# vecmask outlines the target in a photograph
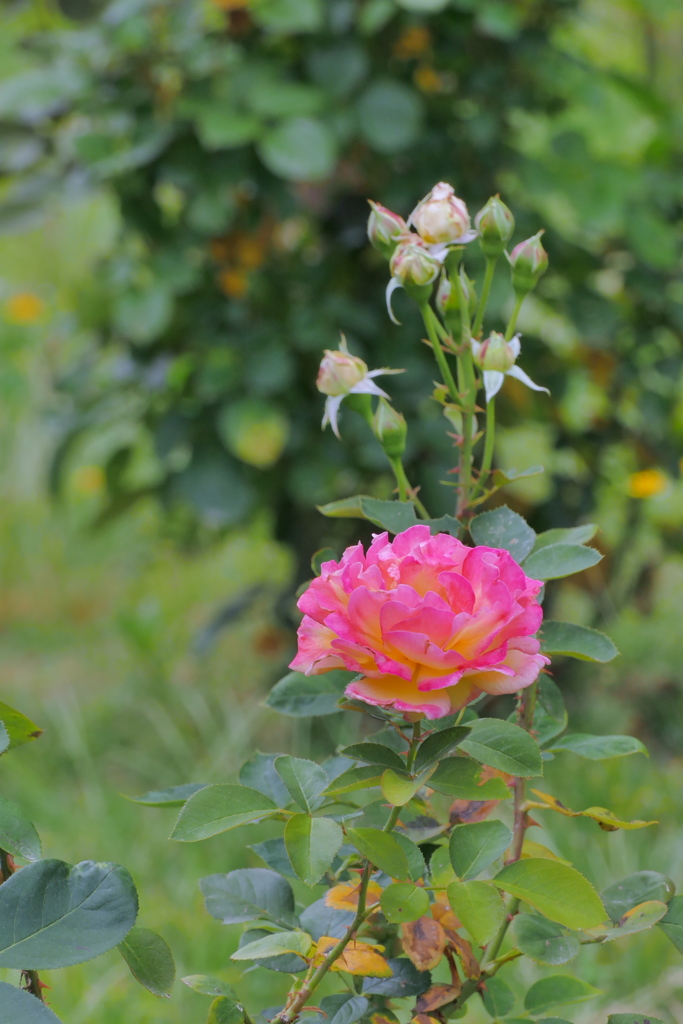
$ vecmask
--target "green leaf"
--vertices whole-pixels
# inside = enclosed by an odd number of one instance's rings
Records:
[[[497,800],[511,798],[511,791],[501,778],[492,778],[482,782],[482,768],[470,757],[448,757],[440,763],[429,781],[430,787],[438,791],[462,800]]]
[[[364,495],[361,495],[329,503],[323,506],[318,506],[318,510],[327,517],[340,518],[361,518],[369,521],[393,534],[399,533],[418,523],[415,507],[411,502],[387,501],[376,499]]]
[[[509,551],[519,564],[532,551],[536,538],[536,533],[519,514],[514,512],[506,506],[501,507],[485,512],[473,518],[470,525],[470,532],[476,545],[482,545]]]
[[[662,930],[669,938],[679,952],[683,953],[683,896],[673,896],[668,904],[668,910],[666,916],[659,922],[659,926]]]
[[[226,996],[220,996],[211,1003],[207,1020],[207,1024],[240,1024],[244,1019],[244,1009],[240,1004],[236,1004],[233,1000]]]
[[[346,829],[348,839],[358,850],[362,856],[369,860],[378,868],[393,878],[404,880],[408,879],[410,874],[408,861],[401,845],[395,836],[377,829],[364,827]]]
[[[390,768],[400,772],[406,772],[406,763],[396,752],[386,745],[374,742],[360,742],[346,747],[341,750],[342,755],[354,760],[360,760],[373,765],[380,765],[386,768]]]
[[[0,847],[13,856],[29,861],[37,861],[41,855],[41,842],[35,827],[24,814],[20,807],[7,798],[0,796]]]
[[[554,740],[547,748],[554,752],[571,752],[590,760],[602,760],[622,757],[638,753],[648,755],[647,749],[642,742],[632,736],[597,736],[579,733],[571,733]]]
[[[602,554],[594,548],[561,543],[551,545],[529,555],[523,564],[524,572],[531,578],[542,580],[561,578],[580,572],[595,565],[602,560]]]
[[[212,100],[205,101],[197,109],[194,115],[197,132],[203,148],[210,151],[240,147],[256,139],[262,131],[262,123],[258,118],[250,114],[243,114],[227,106],[224,101]]]
[[[664,1024],[663,1020],[653,1017],[651,1014],[620,1013],[609,1015],[607,1024]],[[538,1023],[543,1024],[543,1022]]]
[[[601,898],[608,916],[613,923],[617,923],[627,911],[646,901],[655,900],[667,903],[671,900],[675,892],[675,886],[672,880],[665,875],[655,871],[644,870],[632,874],[605,889],[601,894]]]
[[[425,782],[429,774],[428,772],[414,779],[406,776],[399,776],[391,769],[385,769],[381,779],[381,786],[382,792],[388,803],[394,806],[403,806],[409,802]]]
[[[283,837],[278,837],[250,845],[246,847],[258,855],[266,864],[269,868],[273,869],[276,873],[292,877],[297,877],[287,853]]]
[[[300,925],[312,936],[315,941],[324,936],[340,938],[346,934],[348,928],[356,915],[351,911],[340,910],[326,906],[324,898],[315,901],[303,910],[300,916]]]
[[[566,655],[582,660],[603,663],[609,662],[619,654],[618,650],[610,638],[602,632],[579,625],[551,620],[547,620],[543,622],[539,636],[542,652],[551,655]]]
[[[423,520],[419,522],[429,525],[432,535],[436,535],[440,533],[447,533],[456,538],[461,539],[465,531],[465,527],[456,519],[449,515],[445,514],[440,517]]]
[[[59,1018],[43,1003],[31,994],[5,982],[0,982],[0,1024],[61,1024]]]
[[[268,169],[277,176],[289,180],[308,182],[317,182],[329,177],[334,169],[337,158],[337,143],[334,135],[328,126],[317,118],[307,117],[296,117],[286,119],[265,133],[257,144],[257,150],[260,158]]]
[[[329,784],[329,779],[324,769],[314,762],[307,759],[293,757],[289,754],[277,758],[274,764],[276,770],[295,802],[306,812],[313,812],[322,804],[324,799],[322,795]]]
[[[274,871],[262,868],[236,869],[226,874],[213,874],[200,880],[200,888],[205,900],[206,908],[210,915],[226,924],[248,922],[266,918],[285,928],[290,928],[296,922],[294,895],[288,882]]]
[[[130,930],[125,938],[118,946],[119,951],[129,967],[133,975],[140,984],[154,995],[169,998],[174,984],[176,971],[173,955],[167,943],[160,935],[146,928],[135,927]]]
[[[492,939],[502,924],[505,914],[503,901],[498,891],[489,883],[482,881],[457,881],[449,884],[447,888],[448,899],[454,912],[477,945],[485,945]]]
[[[564,963],[576,957],[580,951],[580,943],[577,937],[557,923],[530,913],[518,915],[513,925],[514,943],[520,951],[535,961],[554,966]]]
[[[193,842],[208,838],[244,824],[258,820],[268,816],[278,809],[273,801],[260,792],[243,786],[228,784],[218,784],[205,787],[190,797],[182,809],[170,837],[176,841]]]
[[[324,22],[324,9],[322,0],[262,0],[257,4],[253,5],[253,17],[256,22],[269,32],[285,35],[303,32],[315,32],[321,30]]]
[[[379,784],[382,776],[382,768],[377,766],[364,766],[349,769],[341,774],[331,783],[326,791],[327,795],[334,795],[366,789]]]
[[[391,884],[384,890],[380,899],[380,905],[384,915],[390,923],[400,923],[413,921],[428,913],[429,907],[429,898],[427,893],[424,889],[413,884],[400,882]]]
[[[529,1013],[536,1015],[558,1006],[583,1002],[600,994],[600,990],[585,982],[575,977],[563,975],[553,975],[541,979],[532,985],[525,995],[525,1008]]]
[[[134,925],[137,914],[137,895],[131,876],[125,868],[114,864],[85,861],[73,867],[59,860],[41,860],[27,866],[10,877],[0,888],[0,967],[19,969],[53,969],[75,965],[94,958],[119,944]]]
[[[397,0],[398,5],[406,10],[422,14],[435,13],[441,11],[449,4],[450,0]]]
[[[288,974],[296,974],[306,969],[306,961],[296,953],[285,953],[259,959],[258,966],[265,969]],[[240,937],[238,944],[238,950],[254,942],[268,937],[272,934],[269,928],[261,927],[246,930]]]
[[[398,831],[394,831],[392,834],[403,851],[408,864],[408,876],[411,881],[415,882],[424,877],[426,870],[426,864],[421,850],[414,841],[407,836]]]
[[[598,530],[597,524],[588,523],[580,526],[569,528],[556,528],[548,530],[538,534],[533,551],[558,543],[577,545],[585,544],[593,538]]]
[[[344,992],[327,996],[321,1000],[320,1007],[324,1024],[354,1024],[364,1016],[368,1008],[368,1000],[362,996],[350,996]]]
[[[236,950],[230,957],[234,960],[257,960],[282,955],[288,953],[293,953],[305,958],[309,956],[312,945],[311,936],[301,931],[296,930],[287,932],[280,931],[272,933],[266,937],[248,943],[240,949]]]
[[[482,992],[482,997],[485,1007],[492,1016],[497,1018],[505,1016],[512,1010],[515,1000],[513,993],[507,985],[500,977],[494,976],[486,981],[486,984]]]
[[[3,747],[0,741],[0,752],[6,749],[13,749],[30,741],[36,739],[42,735],[43,730],[20,712],[4,703],[0,702],[0,722],[6,731],[9,738],[9,747]]]
[[[365,978],[363,984],[363,993],[372,994],[395,998],[399,998],[419,995],[428,989],[431,983],[431,973],[427,971],[423,972],[418,971],[409,959],[401,957],[387,961],[393,973],[391,978]]]
[[[449,843],[449,852],[452,865],[457,876],[463,880],[474,878],[504,853],[511,843],[513,838],[512,832],[503,822],[496,820],[485,820],[478,822],[456,825],[452,831]]]
[[[414,89],[393,78],[375,80],[360,96],[356,105],[357,118],[361,135],[376,152],[390,154],[399,152],[408,148],[414,143],[420,131],[423,114],[423,102]]]
[[[470,733],[469,726],[459,726],[448,728],[435,732],[424,740],[420,746],[415,761],[415,771],[419,772],[451,753]]]
[[[517,776],[529,777],[542,775],[543,769],[540,750],[534,739],[522,728],[512,723],[499,719],[478,719],[472,723],[470,734],[461,744],[461,748],[476,760],[484,764]]]
[[[525,901],[546,917],[571,929],[586,929],[599,925],[604,920],[605,911],[599,897],[588,881],[573,867],[546,858],[528,858],[506,866],[493,879],[494,884],[499,888]]]
[[[208,785],[204,783],[200,784],[189,783],[161,790],[153,790],[136,797],[125,796],[128,801],[140,804],[158,807],[182,807],[190,797]]]
[[[283,756],[282,754],[265,754],[258,752],[242,765],[239,774],[239,781],[241,785],[254,789],[270,798],[279,807],[285,807],[290,801],[290,795],[275,767],[274,763],[276,759]]]
[[[649,900],[639,904],[627,911],[615,925],[604,933],[603,942],[612,941],[628,935],[648,930],[664,918],[668,909],[666,903],[656,900]]]
[[[538,681],[538,696],[533,726],[535,739],[540,746],[544,746],[553,738],[564,731],[567,725],[568,717],[562,694],[554,682],[546,675],[541,675]]]
[[[329,715],[339,711],[338,702],[344,691],[345,687],[357,674],[341,670],[334,670],[317,676],[308,677],[298,672],[292,672],[283,677],[272,689],[265,701],[266,705],[279,713],[292,717],[312,717]]]
[[[236,994],[231,986],[227,983],[212,976],[204,975],[192,975],[181,978],[181,982],[197,993],[215,997],[216,996],[224,995],[236,1002],[238,1001]]]
[[[341,827],[334,821],[326,817],[312,818],[306,814],[296,814],[287,822],[284,832],[285,845],[293,867],[300,879],[310,886],[317,884],[332,862],[343,842],[344,837]]]

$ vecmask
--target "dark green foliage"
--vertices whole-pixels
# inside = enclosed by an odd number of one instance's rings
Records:
[[[416,316],[402,296],[396,298],[401,329],[390,325],[376,299],[387,281],[386,265],[365,243],[367,195],[406,214],[438,179],[452,180],[474,210],[500,188],[517,201],[515,242],[550,220],[545,240],[551,259],[527,333],[542,314],[561,317],[548,348],[527,340],[541,379],[562,402],[557,447],[574,448],[593,471],[602,469],[600,450],[590,445],[598,424],[605,439],[639,441],[643,458],[676,467],[679,434],[670,430],[679,357],[675,336],[682,323],[676,276],[679,146],[669,122],[666,76],[637,80],[574,55],[554,30],[572,18],[574,1],[508,2],[416,6],[387,4],[268,4],[225,14],[192,0],[160,7],[151,0],[91,5],[85,2],[64,8],[77,21],[37,41],[36,69],[23,83],[4,82],[0,97],[8,153],[21,150],[23,181],[11,184],[11,159],[3,223],[15,225],[54,189],[108,186],[123,215],[121,243],[91,282],[79,283],[79,321],[99,339],[99,348],[59,382],[66,400],[55,480],[82,434],[122,419],[138,427],[111,445],[106,457],[107,517],[149,492],[160,495],[180,532],[224,529],[249,520],[259,508],[272,507],[275,529],[309,557],[316,537],[351,536],[349,525],[321,521],[310,506],[364,491],[388,498],[394,483],[382,471],[381,451],[354,413],[342,414],[346,452],[320,426],[322,402],[312,386],[322,348],[335,346],[341,329],[372,366],[405,366],[410,372],[389,382],[398,406],[411,420],[407,467],[433,515],[452,510],[436,486],[452,460],[437,409],[425,405],[433,377],[429,351],[414,344]],[[574,480],[563,515],[551,505],[539,519],[542,528],[590,505],[591,475]],[[612,103],[625,121],[647,120],[648,135],[604,143]],[[566,322],[573,322],[577,341],[563,341]],[[509,420],[509,397],[503,397],[502,422]],[[536,145],[536,124],[548,141]],[[653,26],[650,45],[662,45]]]

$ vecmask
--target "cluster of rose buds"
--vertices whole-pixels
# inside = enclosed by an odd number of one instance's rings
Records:
[[[389,262],[391,277],[387,289],[387,306],[391,319],[397,323],[390,304],[393,291],[401,287],[425,311],[438,280],[434,304],[449,335],[448,345],[470,348],[475,367],[481,371],[487,402],[500,390],[506,375],[516,378],[535,390],[542,390],[516,364],[521,348],[518,334],[511,338],[520,301],[535,287],[549,263],[541,241],[542,231],[515,246],[508,255],[506,249],[516,226],[511,212],[498,195],[491,197],[475,216],[473,228],[468,208],[448,183],[439,182],[417,205],[408,219],[371,200],[367,234],[373,247]],[[323,427],[329,424],[339,438],[338,414],[343,401],[364,417],[390,460],[400,459],[405,449],[407,428],[403,416],[391,406],[388,395],[373,381],[376,376],[403,371],[384,368],[371,371],[362,359],[349,353],[343,336],[338,351],[325,350],[316,386],[326,397]],[[484,310],[476,317],[478,301],[476,289],[460,264],[461,249],[477,237],[490,274],[496,261],[504,254],[510,264],[512,284],[518,303],[506,336],[493,332],[482,342],[478,337]],[[485,309],[490,280],[481,297]],[[380,399],[373,413],[371,395]],[[475,317],[474,338],[470,325]]]
[[[396,288],[403,288],[419,305],[429,301],[433,286],[449,254],[477,238],[486,260],[496,260],[504,252],[514,230],[514,219],[511,212],[498,196],[491,197],[475,217],[473,229],[467,207],[448,183],[440,182],[418,204],[406,222],[401,216],[373,201],[368,224],[368,236],[371,243],[390,263],[391,278],[387,290],[387,306],[391,319],[396,322],[391,306],[391,297]],[[508,258],[511,266],[513,288],[518,295],[524,295],[533,289],[547,268],[548,260],[540,240],[540,233],[514,247]],[[460,290],[451,277],[443,273],[436,302],[454,336],[459,335],[460,305]],[[464,295],[470,302],[470,289],[466,278],[461,280]]]

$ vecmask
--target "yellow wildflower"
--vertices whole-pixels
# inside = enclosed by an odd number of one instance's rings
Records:
[[[631,474],[628,479],[628,492],[631,497],[642,499],[648,498],[656,495],[662,492],[666,487],[668,482],[668,478],[662,470],[658,468],[650,468]]]
[[[38,296],[29,292],[21,292],[14,295],[6,301],[4,308],[5,319],[10,323],[19,324],[28,324],[36,322],[42,314],[44,309],[44,301]]]

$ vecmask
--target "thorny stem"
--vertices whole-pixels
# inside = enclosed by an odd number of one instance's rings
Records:
[[[466,513],[469,505],[472,474],[473,424],[477,389],[471,347],[471,340],[469,310],[461,280],[459,276],[454,279],[459,292],[459,303],[462,327],[462,352],[461,357],[463,392],[463,436],[460,459],[458,482],[458,498],[456,516],[460,517]]]
[[[526,829],[528,825],[527,814],[524,809],[525,793],[525,778],[516,776],[514,783],[514,816],[512,854],[507,863],[513,863],[521,858]],[[488,947],[482,969],[484,970],[495,961],[511,922],[518,911],[520,900],[514,896],[507,905],[505,917],[496,935]],[[536,682],[521,693],[517,714],[517,724],[529,732],[531,731],[538,692],[538,683]]]
[[[357,911],[354,919],[347,929],[346,933],[329,952],[323,961],[315,970],[296,993],[292,992],[283,1010],[274,1018],[273,1023],[292,1024],[297,1019],[303,1008],[320,984],[334,963],[342,954],[349,943],[355,936],[359,927],[374,910],[376,905],[366,906],[368,887],[372,872],[372,863],[366,860],[360,882]],[[419,720],[413,723],[413,734],[408,755],[407,764],[409,771],[414,763],[420,741],[421,725]],[[383,831],[390,832],[398,819],[401,808],[393,807]]]
[[[25,984],[25,990],[29,992],[42,1002],[44,1002],[42,994],[42,985],[37,971],[33,970],[21,970],[22,980]],[[11,862],[7,851],[0,849],[0,869],[2,873],[2,880],[0,884],[8,880],[15,870]]]
[[[415,492],[408,479],[400,457],[393,458],[389,457],[389,461],[391,465],[397,482],[399,493],[399,500],[404,501],[411,500],[415,505],[421,517],[425,519],[430,519],[429,514],[426,508]]]
[[[497,261],[497,257],[486,257],[486,267],[481,297],[476,316],[472,329],[472,337],[477,338],[481,330],[487,305],[496,265]]]
[[[448,389],[450,397],[456,407],[461,408],[461,399],[454,379],[438,336],[437,329],[438,322],[430,306],[425,302],[420,308],[425,326],[442,378]]]
[[[487,403],[486,410],[485,444],[481,467],[479,480],[482,490],[485,485],[486,479],[491,470],[493,457],[495,432],[495,397],[492,397]]]

